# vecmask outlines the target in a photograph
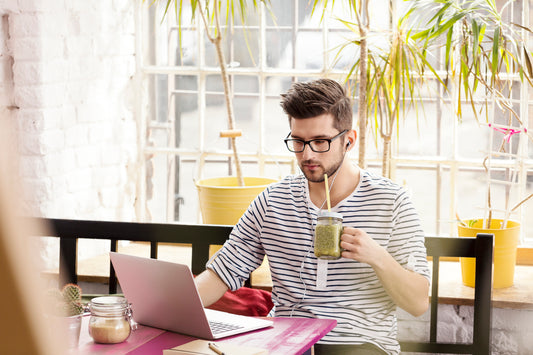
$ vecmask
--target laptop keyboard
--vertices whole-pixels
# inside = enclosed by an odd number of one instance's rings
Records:
[[[242,328],[244,328],[243,326],[238,324],[234,324],[217,321],[209,321],[210,326],[213,334],[218,334],[224,332]]]

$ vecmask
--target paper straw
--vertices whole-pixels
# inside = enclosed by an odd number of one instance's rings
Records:
[[[329,191],[328,183],[328,179],[327,174],[324,174],[324,178],[326,194],[326,198],[327,204],[328,212],[331,212],[331,207]]]

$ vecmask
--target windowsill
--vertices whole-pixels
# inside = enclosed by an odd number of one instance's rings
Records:
[[[514,285],[508,288],[494,289],[492,295],[493,307],[498,308],[523,309],[533,310],[533,266],[525,265],[517,265],[515,269]],[[440,266],[439,299],[439,303],[458,305],[473,305],[474,295],[474,288],[466,286],[462,284],[460,263],[451,261],[446,263],[441,261]]]
[[[533,265],[516,265],[514,285],[507,288],[493,290],[493,307],[498,308],[523,309],[533,310]],[[473,305],[474,295],[474,288],[469,287],[462,284],[460,263],[455,261],[441,261],[439,291],[439,303],[457,305]],[[109,275],[109,256],[106,254],[79,261],[78,276],[79,281],[107,283]],[[191,255],[191,247],[169,244],[159,244],[158,257],[163,260],[182,263],[190,265]],[[252,274],[251,282],[253,287],[267,290],[271,290],[272,285],[268,266],[265,261],[262,266]],[[130,243],[129,245],[119,248],[119,252],[140,256],[149,257],[149,245],[145,243]],[[46,274],[57,275],[57,269]]]

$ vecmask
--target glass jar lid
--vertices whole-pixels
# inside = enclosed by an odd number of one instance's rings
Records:
[[[318,218],[334,218],[342,220],[343,218],[342,214],[336,212],[332,212],[327,210],[320,210],[318,214]]]
[[[103,316],[118,316],[125,315],[129,309],[129,305],[127,299],[123,297],[113,296],[104,296],[91,299],[89,303],[89,309],[91,314]]]

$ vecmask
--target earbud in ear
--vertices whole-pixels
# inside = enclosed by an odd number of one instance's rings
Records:
[[[349,140],[346,146],[347,149],[351,144],[351,143]]]

